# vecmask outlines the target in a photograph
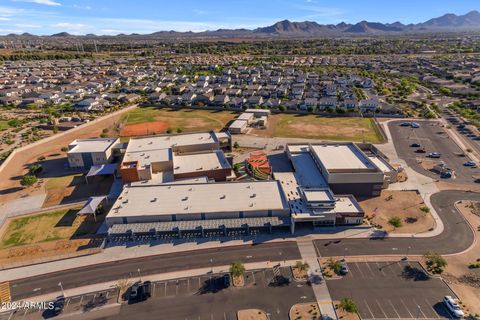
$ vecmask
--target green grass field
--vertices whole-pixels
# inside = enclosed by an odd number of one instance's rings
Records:
[[[0,130],[2,130],[6,129],[10,127],[8,124],[8,121],[4,121],[0,120]]]
[[[194,110],[188,110],[184,109],[180,110],[152,108],[153,107],[146,107],[142,108],[137,108],[122,117],[122,122],[126,124],[134,124],[158,121],[164,122],[173,130],[181,129],[183,132],[219,130],[223,128],[228,122],[234,119],[238,115],[234,112],[226,111]]]
[[[61,188],[65,188],[71,185],[72,185],[73,182],[75,178],[80,177],[83,175],[81,174],[75,174],[71,175],[59,177],[49,178],[46,184],[46,189],[47,191],[53,189]]]
[[[379,143],[383,141],[382,136],[378,128],[373,119],[369,118],[347,117],[322,117],[311,115],[275,114],[277,115],[272,115],[269,122],[272,127],[270,134],[277,137],[287,137],[304,138],[326,140],[363,142]]]
[[[0,245],[0,249],[18,246],[38,243],[55,240],[68,239],[74,235],[81,235],[94,233],[99,224],[91,223],[82,223],[85,218],[75,216],[79,209],[66,209],[18,218],[10,221],[4,233],[1,238]]]

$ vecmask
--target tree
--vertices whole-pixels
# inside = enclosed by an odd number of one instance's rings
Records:
[[[402,222],[400,217],[396,216],[395,216],[391,218],[390,218],[388,222],[391,225],[395,228],[398,228],[402,226]]]
[[[428,251],[423,256],[426,261],[427,267],[427,269],[435,274],[441,274],[444,270],[444,269],[447,265],[447,261],[440,255],[434,252],[430,251]]]
[[[182,133],[184,131],[180,128],[177,128],[176,132],[178,133]]]
[[[233,169],[235,172],[239,172],[241,168],[241,164],[239,163],[237,163],[233,165]]]
[[[279,110],[283,112],[287,111],[286,110],[286,107],[282,105],[280,107],[279,105]]]
[[[356,313],[358,312],[358,308],[353,300],[349,298],[342,298],[340,301],[339,307],[343,310],[349,313]]]
[[[239,142],[235,142],[233,146],[234,148],[238,148],[241,146],[237,143]]]
[[[166,131],[167,134],[171,134],[173,130],[170,128],[169,127]]]
[[[24,176],[23,176],[20,182],[22,186],[27,186],[25,187],[31,186],[37,182],[38,180],[36,176],[32,175],[26,175]]]
[[[29,171],[28,173],[29,175],[38,176],[38,175],[43,169],[42,165],[38,164],[36,164],[29,167]]]
[[[328,266],[336,273],[338,273],[341,269],[342,266],[341,265],[340,261],[336,260],[330,259],[328,263]]]
[[[308,263],[307,262],[297,261],[295,265],[295,269],[296,268],[301,271],[305,271],[305,272],[309,270],[310,267]]]
[[[240,261],[235,261],[237,262],[233,262],[230,267],[230,273],[235,277],[241,277],[243,276],[245,272],[245,268],[242,262]]]

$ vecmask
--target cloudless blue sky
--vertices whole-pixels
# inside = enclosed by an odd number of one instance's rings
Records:
[[[140,33],[149,33],[162,30],[195,31],[214,30],[220,28],[252,28],[269,25],[280,20],[302,21],[309,20],[324,24],[343,22],[354,23],[364,20],[385,23],[399,21],[405,23],[417,23],[448,13],[464,14],[472,10],[480,10],[480,0],[306,0],[0,0],[0,34],[29,32],[36,34],[49,34],[65,31],[75,34],[93,33],[97,34]]]

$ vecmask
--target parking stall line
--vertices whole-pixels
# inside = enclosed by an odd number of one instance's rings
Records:
[[[360,268],[356,262],[354,263],[356,267],[361,275],[361,278],[366,278]]]
[[[373,271],[371,267],[371,263],[366,263],[367,268],[370,272],[372,275],[372,277],[375,277],[376,275]]]
[[[387,300],[390,304],[393,310],[399,319],[400,318],[401,318],[400,314],[398,313],[394,305],[390,299],[387,299]]]
[[[429,314],[433,314],[437,319],[439,316],[439,315],[435,309],[434,309],[432,304],[425,298],[423,299],[426,303],[425,304],[427,308]],[[431,311],[432,313],[429,312]]]
[[[375,301],[379,308],[382,313],[383,313],[384,317],[388,319],[389,318],[381,306],[381,305],[377,299],[375,299]]]
[[[384,272],[382,267],[381,266],[377,261],[376,264],[377,268],[383,276],[386,276],[385,272]]]
[[[370,314],[373,319],[375,318],[375,316],[372,311],[366,300],[364,298],[363,302],[364,301],[366,307]]]

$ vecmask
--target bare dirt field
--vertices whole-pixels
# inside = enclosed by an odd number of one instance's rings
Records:
[[[443,277],[460,297],[462,301],[466,306],[469,312],[475,314],[480,314],[480,268],[472,269],[468,268],[469,264],[476,262],[480,257],[480,242],[478,238],[472,249],[464,253],[445,257],[448,263]],[[473,227],[475,229],[480,226],[480,210],[478,208],[472,208],[472,202],[466,201],[459,204],[457,207],[462,213],[464,217],[468,220]],[[480,206],[480,202],[477,202],[476,206]]]
[[[255,135],[267,137],[283,137],[304,138],[325,140],[367,142],[378,143],[382,142],[382,137],[373,119],[348,117],[322,117],[314,115],[278,114],[269,116],[267,129],[253,129],[250,133]]]
[[[153,122],[149,122],[134,124],[128,124],[123,127],[120,132],[120,137],[127,137],[144,136],[148,135],[161,134],[165,133],[169,126],[168,122],[162,121],[155,121]]]
[[[268,320],[268,316],[267,315],[264,311],[257,309],[246,309],[244,310],[240,310],[237,312],[238,320]]]
[[[68,131],[64,134],[58,136],[52,140],[38,144],[25,150],[23,150],[15,154],[13,159],[0,171],[0,204],[21,197],[45,192],[42,188],[35,189],[31,188],[24,189],[20,184],[20,178],[28,171],[28,167],[33,164],[38,163],[38,158],[42,156],[46,156],[46,161],[54,161],[57,159],[65,158],[66,154],[60,150],[75,139],[84,138],[99,137],[105,128],[111,129],[115,129],[121,117],[123,112],[128,111],[124,109],[117,113],[104,117],[97,122],[86,126],[82,126],[74,132]],[[63,171],[63,167],[58,169]]]
[[[313,303],[307,303],[297,304],[293,306],[292,307],[289,315],[291,320],[314,320],[321,319],[321,316],[319,308],[317,304],[318,303],[311,302]]]
[[[414,233],[425,232],[434,227],[434,220],[430,213],[422,211],[420,208],[425,207],[423,200],[417,192],[411,191],[383,190],[380,196],[360,201],[360,205],[364,209],[366,217],[373,224],[381,226],[383,230],[392,233]],[[392,217],[399,217],[401,222],[401,227],[395,227],[388,222]]]

